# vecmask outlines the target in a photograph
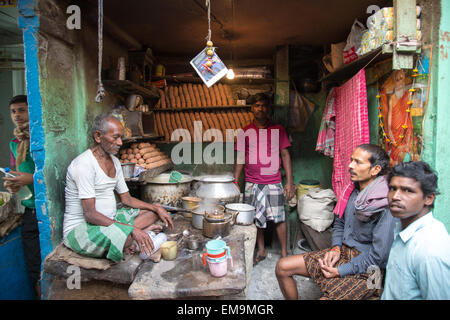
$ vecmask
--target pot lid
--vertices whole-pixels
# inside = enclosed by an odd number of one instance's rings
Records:
[[[228,203],[230,204],[226,204],[225,207],[226,209],[240,211],[248,211],[255,210],[255,207],[245,203]]]
[[[203,182],[216,183],[225,183],[232,182],[234,181],[234,177],[229,175],[211,175],[207,176],[203,176],[199,181]]]
[[[184,174],[182,176],[181,180],[178,182],[169,182],[170,177],[170,173],[163,173],[148,180],[147,179],[147,183],[156,184],[166,184],[175,185],[179,183],[188,183],[193,181],[193,180],[192,176]]]

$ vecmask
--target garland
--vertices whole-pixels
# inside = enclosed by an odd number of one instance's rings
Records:
[[[377,93],[376,97],[378,101],[378,114],[379,126],[381,129],[383,138],[385,143],[391,144],[397,147],[398,143],[391,141],[387,135],[385,131],[385,127],[384,118],[382,114],[382,109],[380,100],[381,98],[379,87],[379,83],[377,81],[377,89],[378,93]],[[409,97],[407,102],[408,108],[404,111],[410,114],[411,110],[411,106],[413,103],[412,97],[416,90],[415,86],[415,82],[419,71],[416,64],[416,68],[413,69],[413,73],[411,76],[413,79],[412,86],[409,90]],[[403,131],[398,137],[401,144],[405,136],[405,132],[408,127],[407,122],[407,117],[405,121],[406,122],[402,125]]]

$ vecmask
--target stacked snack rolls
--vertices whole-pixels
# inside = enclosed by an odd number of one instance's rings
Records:
[[[170,85],[162,89],[158,89],[160,94],[160,98],[154,108],[161,109],[187,108],[198,107],[223,106],[228,106],[235,105],[235,101],[232,95],[231,89],[229,85],[219,83],[214,85],[209,88],[204,84],[200,84],[184,83],[185,84],[174,85]]]
[[[162,140],[167,142],[172,141],[172,133],[177,129],[186,129],[179,132],[185,141],[195,141],[199,141],[203,139],[203,141],[217,141],[212,132],[204,133],[209,129],[217,129],[221,134],[224,141],[226,137],[226,129],[242,129],[253,121],[254,117],[252,112],[248,109],[240,108],[227,109],[219,108],[216,110],[209,109],[202,111],[191,110],[181,111],[155,111],[155,126],[156,134],[162,137]],[[201,121],[203,137],[200,134],[198,124],[195,128],[195,121]],[[178,141],[178,136],[174,135],[174,140]]]
[[[145,169],[148,170],[162,166],[166,164],[171,163],[171,159],[165,154],[158,149],[155,144],[152,144],[148,142],[143,142],[139,143],[132,143],[128,148],[124,148],[120,150],[120,163],[135,163]]]

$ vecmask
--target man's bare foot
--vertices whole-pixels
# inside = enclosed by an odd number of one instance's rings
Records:
[[[146,231],[152,231],[156,234],[157,234],[162,231],[163,227],[161,225],[157,224],[153,224],[151,225],[145,229],[143,230]]]
[[[266,258],[266,254],[265,251],[257,251],[254,256],[253,263],[254,266],[258,264],[258,263]]]

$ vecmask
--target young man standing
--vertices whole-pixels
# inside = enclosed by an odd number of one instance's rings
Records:
[[[281,246],[281,257],[287,256],[287,231],[285,219],[284,200],[285,195],[288,201],[294,196],[295,188],[293,181],[291,159],[287,148],[291,146],[285,130],[281,125],[273,123],[270,119],[270,100],[265,94],[256,94],[251,109],[254,116],[254,121],[243,129],[243,133],[238,136],[236,147],[238,160],[234,168],[234,176],[236,184],[245,166],[245,201],[256,208],[255,222],[257,229],[257,251],[254,257],[254,265],[266,257],[264,245],[264,232],[268,221],[275,222],[276,230]],[[283,190],[280,168],[282,164],[286,174],[286,184]],[[245,165],[243,163],[245,157]]]
[[[36,216],[34,186],[33,185],[33,177],[35,169],[35,164],[31,156],[30,150],[29,112],[27,99],[27,95],[19,95],[12,98],[9,105],[11,118],[15,126],[13,133],[15,137],[10,143],[11,159],[11,167],[18,171],[10,171],[15,177],[5,178],[4,187],[11,193],[18,192],[21,187],[27,187],[33,195],[29,198],[20,202],[25,208],[23,216],[22,231],[21,233],[25,259],[28,271],[29,277],[36,294],[36,298],[40,300],[41,290],[40,284],[41,272],[41,257],[38,222]]]
[[[279,260],[276,267],[276,275],[282,292],[285,298],[294,300],[298,299],[297,285],[292,275],[300,275],[312,278],[319,286],[323,294],[321,299],[344,300],[351,300],[366,299],[379,293],[376,287],[369,284],[369,271],[385,268],[393,238],[394,219],[389,211],[387,198],[388,186],[384,174],[389,166],[389,158],[385,151],[376,145],[365,144],[357,147],[352,154],[349,169],[351,179],[355,184],[355,188],[350,197],[342,217],[335,217],[332,239],[332,248],[287,257]]]
[[[390,253],[386,271],[386,279],[382,299],[388,300],[441,299],[450,300],[450,237],[444,225],[433,217],[432,210],[436,194],[437,182],[437,176],[427,163],[419,161],[399,164],[393,168],[388,177],[389,187],[388,197],[391,214],[400,220],[394,232],[394,241]]]

